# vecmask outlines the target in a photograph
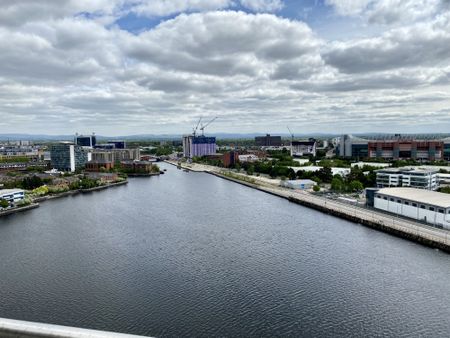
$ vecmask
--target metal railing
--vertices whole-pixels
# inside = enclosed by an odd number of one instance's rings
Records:
[[[0,337],[9,338],[18,338],[16,337],[25,338],[61,338],[136,338],[144,336],[141,336],[109,332],[96,330],[84,329],[72,327],[48,324],[0,318]]]

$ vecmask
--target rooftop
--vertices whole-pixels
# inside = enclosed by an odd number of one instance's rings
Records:
[[[383,188],[378,191],[378,193],[394,197],[425,204],[437,206],[443,208],[450,208],[450,194],[441,193],[424,189],[420,189],[405,187],[398,188]]]
[[[383,173],[405,173],[403,172],[412,173],[437,173],[437,170],[432,168],[425,168],[411,167],[402,167],[398,168],[385,168],[377,170],[376,171],[376,172]]]
[[[0,189],[0,195],[10,194],[24,192],[24,190],[20,189]]]

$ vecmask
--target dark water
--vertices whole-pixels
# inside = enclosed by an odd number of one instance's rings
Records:
[[[285,200],[208,175],[183,172],[166,165],[168,173],[158,178],[131,179],[129,185],[43,203],[39,209],[0,219],[0,317],[19,319],[155,336],[393,336],[400,337],[423,336],[450,336],[450,256],[446,254],[293,204]]]

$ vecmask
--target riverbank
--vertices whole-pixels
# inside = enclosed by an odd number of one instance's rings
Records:
[[[19,207],[14,208],[0,211],[0,217],[14,214],[19,212],[23,212],[29,210],[34,209],[39,207],[39,203],[32,203],[30,204],[25,206]]]
[[[224,179],[256,189],[279,197],[287,199],[292,202],[344,219],[406,239],[434,248],[440,249],[446,252],[450,253],[450,235],[449,231],[435,228],[410,220],[399,218],[393,215],[382,213],[374,209],[368,209],[316,196],[310,193],[303,191],[297,191],[277,186],[276,183],[266,179],[244,174],[232,173],[224,169],[210,166],[201,165],[204,172]],[[196,164],[186,168],[184,164],[181,168],[190,170],[194,167],[198,173],[201,169]],[[175,165],[174,163],[166,162]]]
[[[264,186],[234,178],[217,172],[208,172],[209,174],[260,190],[273,195],[287,199],[292,202],[363,225],[403,238],[431,247],[440,249],[446,252],[450,253],[450,235],[448,231],[435,228],[419,223],[376,211],[375,209],[367,209],[320,197],[315,196],[309,193],[302,191],[291,191],[281,187],[272,187]]]
[[[145,177],[158,176],[164,173],[160,172],[157,172],[159,173],[127,173],[128,177]]]
[[[5,210],[0,212],[0,217],[13,214],[20,212],[27,211],[39,207],[40,203],[50,200],[76,195],[82,193],[87,193],[107,189],[112,187],[124,185],[128,183],[128,179],[124,181],[103,185],[88,189],[82,189],[72,190],[56,194],[53,194],[34,198],[32,203],[28,205],[21,207],[17,207],[10,209]]]
[[[106,189],[117,186],[119,186],[127,184],[128,182],[127,180],[119,182],[113,183],[112,183],[95,187],[88,189],[83,189],[71,190],[69,191],[56,194],[48,195],[40,197],[34,199],[34,202],[43,202],[49,200],[56,199],[64,197],[76,195],[82,193],[87,193]]]

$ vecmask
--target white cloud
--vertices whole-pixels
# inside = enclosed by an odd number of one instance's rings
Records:
[[[231,0],[154,0],[152,1],[142,1],[133,7],[131,10],[139,15],[148,16],[168,16],[170,15],[188,11],[206,11],[227,8],[232,4]]]
[[[214,11],[234,5],[225,1],[195,1],[171,2],[174,7],[157,8],[147,13],[160,16],[181,11],[196,12],[181,14],[136,34],[105,24],[143,4],[142,0],[124,1],[75,1],[67,0],[17,1],[5,0],[0,3],[0,132],[34,132],[60,134],[86,130],[106,134],[134,134],[141,133],[186,132],[199,115],[221,115],[221,122],[212,126],[211,131],[282,131],[287,123],[300,130],[340,132],[363,126],[368,130],[381,127],[388,121],[393,131],[414,130],[414,120],[421,114],[428,117],[428,125],[438,130],[450,127],[448,120],[450,69],[450,15],[445,12],[418,17],[405,25],[400,18],[395,27],[387,26],[385,32],[369,37],[338,41],[322,41],[306,23],[280,18],[273,14],[251,14],[228,10]],[[359,13],[365,17],[376,10],[373,4],[365,7],[342,7],[342,13]],[[273,11],[276,7],[265,7],[263,11]]]
[[[284,4],[282,0],[240,0],[241,4],[245,7],[253,11],[258,12],[275,12],[281,10],[284,6]]]
[[[339,15],[358,15],[362,13],[367,7],[368,5],[372,0],[326,0],[325,2],[326,4],[334,7]]]
[[[124,4],[126,0],[41,0],[37,1],[31,0],[22,0],[18,1],[12,0],[2,0],[0,3],[0,26],[19,26],[31,22],[36,21],[60,19],[82,13],[89,13],[93,15],[105,16],[114,15],[117,10]]]
[[[185,12],[200,12],[224,9],[235,8],[239,2],[243,7],[255,12],[275,12],[283,8],[284,4],[282,0],[241,0],[237,1],[229,0],[153,0],[151,1],[135,0],[131,9],[131,11],[141,16],[158,17],[164,17]]]
[[[371,23],[391,25],[389,24],[408,23],[415,22],[422,19],[430,18],[439,13],[447,9],[447,0],[326,0],[326,4],[333,6],[339,15],[348,16],[361,16]]]
[[[301,60],[295,67],[306,68],[321,62],[318,48],[320,43],[308,26],[300,22],[296,22],[266,14],[251,15],[241,12],[210,12],[187,15],[181,15],[160,25],[154,29],[136,36],[131,36],[124,40],[124,49],[128,56],[140,61],[179,71],[222,76],[242,75],[252,77],[268,78],[288,61]]]
[[[324,55],[326,61],[331,65],[346,73],[360,73],[391,69],[424,65],[431,66],[448,65],[450,61],[450,13],[446,13],[427,23],[419,23],[409,26],[390,30],[379,37],[352,40],[348,41],[332,43]]]

